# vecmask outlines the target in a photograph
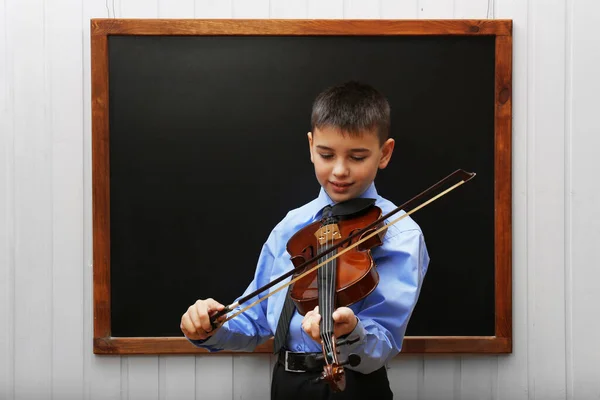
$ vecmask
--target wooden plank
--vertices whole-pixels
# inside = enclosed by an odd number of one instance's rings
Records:
[[[194,399],[195,395],[196,365],[196,361],[194,356],[161,356],[159,360],[159,379],[160,400]]]
[[[269,18],[269,13],[270,9],[269,0],[233,0],[232,6],[234,18]]]
[[[495,390],[497,383],[497,366],[498,364],[497,357],[490,357],[462,356],[460,363],[460,382],[459,399],[463,400],[490,400],[495,399]]]
[[[52,279],[53,275],[52,166],[52,138],[48,125],[46,110],[49,87],[46,77],[48,72],[45,57],[47,50],[44,38],[44,5],[42,0],[9,2],[6,30],[8,36],[14,43],[12,80],[14,85],[14,174],[15,270],[14,288],[15,300],[13,329],[15,333],[14,352],[14,395],[17,399],[46,397],[52,390],[52,346],[53,294]]]
[[[389,363],[387,371],[391,389],[395,398],[406,399],[419,399],[419,391],[423,386],[424,364],[424,356],[412,355],[411,356],[397,357]]]
[[[154,356],[133,356],[128,357],[127,390],[127,400],[158,400],[159,390],[159,384],[158,357]]]
[[[495,324],[495,333],[497,337],[506,338],[510,341],[512,337],[512,193],[511,189],[512,183],[512,87],[512,36],[497,36],[496,41],[496,52],[495,115],[495,190],[495,259],[495,292],[496,300],[495,311],[496,315]]]
[[[117,16],[120,18],[156,18],[158,13],[158,0],[118,0],[118,12]]]
[[[488,0],[454,0],[453,11],[453,18],[461,19],[478,18],[490,18],[490,12],[493,12],[492,7],[493,9],[493,2]]]
[[[418,18],[419,10],[419,0],[408,0],[404,1],[390,0],[381,0],[381,18],[388,19],[414,19]]]
[[[497,399],[510,400],[522,400],[528,398],[528,358],[527,351],[529,331],[527,306],[528,288],[527,281],[528,259],[528,248],[527,244],[528,226],[527,194],[528,182],[526,170],[528,157],[527,152],[528,95],[531,84],[528,80],[528,50],[531,46],[528,31],[528,2],[517,0],[495,0],[497,18],[513,18],[515,30],[514,35],[520,38],[514,41],[513,58],[522,61],[514,64],[513,81],[520,83],[514,85],[511,98],[515,108],[512,124],[512,148],[513,214],[513,264],[512,268],[513,296],[513,354],[509,357],[498,357],[498,391],[494,393]]]
[[[214,354],[216,355],[204,355],[195,357],[196,361],[196,399],[205,399],[226,400],[233,399],[233,383],[237,377],[233,373],[233,363],[231,355]]]
[[[320,20],[244,19],[227,20],[206,19],[186,20],[182,19],[176,20],[152,19],[148,20],[128,19],[92,19],[92,32],[96,35],[118,34],[125,35],[252,35],[260,34],[267,35],[421,35],[512,35],[512,21],[508,20],[392,20]]]
[[[528,152],[528,217],[531,228],[527,239],[529,252],[528,282],[529,286],[528,319],[531,340],[528,345],[528,354],[530,361],[529,390],[537,398],[550,399],[564,399],[566,390],[565,303],[564,268],[565,252],[565,198],[564,194],[565,156],[564,144],[565,108],[564,92],[565,84],[565,33],[564,0],[545,1],[531,0],[532,41],[536,44],[530,51],[530,66],[532,85],[529,101],[530,108]]]
[[[344,18],[349,19],[377,19],[381,17],[380,1],[364,0],[344,0]]]
[[[509,338],[467,336],[469,337],[406,337],[404,341],[401,356],[404,354],[421,353],[443,354],[448,353],[509,353],[511,349]],[[196,354],[207,353],[207,351],[193,346],[184,337],[146,337],[142,338],[134,337],[128,338],[116,337],[94,338],[94,353],[99,354]],[[273,340],[271,339],[255,348],[254,353],[272,353]],[[236,353],[234,352],[222,351],[225,353]]]
[[[329,0],[325,1],[321,0],[308,0],[308,18],[315,19],[342,19],[344,15],[344,4],[343,0]]]
[[[157,17],[164,18],[194,18],[195,0],[158,0],[158,10]]]
[[[462,400],[459,393],[460,387],[460,357],[426,357],[424,361],[424,371],[423,386],[419,391],[419,399],[427,399]]]
[[[590,1],[577,2],[567,1],[566,19],[566,75],[568,79],[566,87],[566,135],[565,186],[567,215],[565,220],[567,228],[566,245],[567,258],[566,262],[567,314],[566,326],[567,338],[567,369],[567,399],[600,398],[600,386],[598,382],[598,365],[600,361],[600,344],[595,333],[600,332],[600,321],[597,317],[600,300],[600,281],[598,244],[600,240],[600,188],[598,184],[599,159],[597,151],[600,146],[597,125],[598,110],[597,106],[600,81],[596,74],[600,65],[598,19],[599,3]]]
[[[14,287],[15,259],[14,246],[15,242],[14,199],[14,149],[12,81],[13,71],[11,67],[13,63],[12,58],[14,40],[9,35],[6,29],[0,36],[0,178],[0,294],[0,347],[0,398],[14,399],[14,312],[15,298]],[[2,0],[0,4],[0,22],[6,28],[9,17],[6,1]]]
[[[440,19],[453,18],[454,14],[454,1],[442,0],[418,0],[418,17],[422,19]]]
[[[196,18],[231,18],[233,15],[233,7],[232,0],[195,0],[195,8],[194,12]]]
[[[293,18],[298,19],[307,18],[308,14],[308,0],[296,0],[292,1],[286,0],[270,0],[270,7],[269,18],[287,18],[291,19]]]
[[[93,251],[94,325],[94,338],[110,336],[110,252],[110,218],[109,168],[109,154],[108,77],[107,36],[91,35],[91,76],[92,138],[93,224],[94,233],[93,240]]]
[[[258,355],[233,355],[233,370],[234,374],[233,389],[233,398],[245,400],[264,399],[270,398],[270,386],[272,371],[270,368],[270,355],[266,354]]]
[[[52,210],[53,230],[52,234],[53,302],[52,394],[56,398],[83,398],[83,362],[83,341],[84,311],[82,306],[84,297],[83,288],[83,224],[83,137],[81,133],[83,124],[81,113],[73,111],[81,109],[82,79],[82,69],[81,2],[76,0],[51,0],[46,3],[45,31],[47,76],[49,90],[46,97],[49,120],[47,126],[53,139],[52,150]]]

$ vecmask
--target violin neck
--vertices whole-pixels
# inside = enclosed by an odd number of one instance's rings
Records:
[[[335,307],[335,303],[337,263],[337,259],[333,259],[321,267],[318,271],[319,312],[321,316],[320,329],[320,334],[327,357],[331,359],[333,357],[334,345],[332,342],[332,337],[334,330],[334,324],[332,316]],[[338,253],[336,249],[332,254]]]

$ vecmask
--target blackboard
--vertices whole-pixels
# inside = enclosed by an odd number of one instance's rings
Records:
[[[391,136],[397,141],[391,165],[379,173],[376,184],[379,193],[399,205],[458,168],[477,173],[476,179],[411,216],[423,229],[431,260],[419,301],[408,326],[403,352],[511,352],[510,219],[511,22],[505,21],[312,21],[92,20],[92,57],[95,353],[190,353],[202,351],[186,343],[179,329],[181,314],[198,298],[212,297],[227,305],[240,296],[252,278],[258,254],[271,229],[291,210],[317,197],[319,189],[309,157],[307,139],[312,101],[323,88],[351,79],[371,84],[385,94],[392,108]],[[255,351],[270,351],[268,343]]]

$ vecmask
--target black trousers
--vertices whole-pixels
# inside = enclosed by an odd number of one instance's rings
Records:
[[[362,374],[345,368],[346,382],[346,389],[341,392],[332,392],[327,382],[314,380],[322,374],[318,372],[286,372],[284,366],[277,362],[273,371],[271,390],[271,400],[338,400],[371,399],[384,400],[393,399],[393,394],[390,388],[385,366],[370,374]]]

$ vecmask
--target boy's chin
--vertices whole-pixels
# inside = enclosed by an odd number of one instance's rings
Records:
[[[335,203],[339,203],[348,200],[352,199],[356,197],[357,197],[353,191],[350,191],[346,193],[337,193],[331,190],[330,190],[325,189],[328,195]]]

